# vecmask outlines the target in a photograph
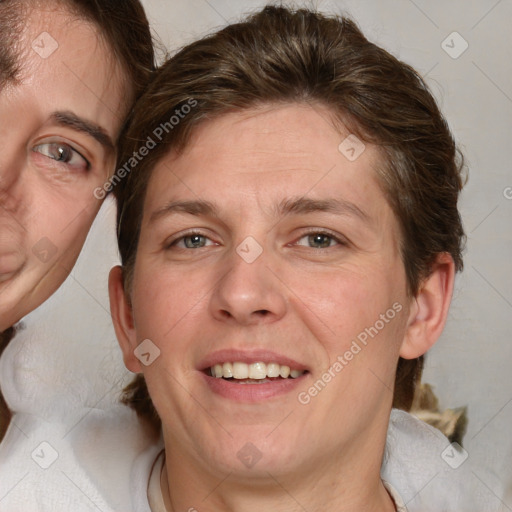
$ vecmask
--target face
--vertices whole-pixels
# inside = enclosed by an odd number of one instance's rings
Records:
[[[378,476],[391,404],[396,364],[416,310],[407,294],[404,268],[399,252],[399,226],[376,180],[375,169],[383,162],[376,148],[368,144],[364,148],[348,136],[334,128],[324,108],[294,105],[227,115],[200,127],[183,154],[166,156],[154,170],[148,187],[131,292],[131,309],[125,302],[125,324],[117,313],[117,328],[127,366],[133,371],[143,371],[155,406],[160,414],[170,461],[192,461],[187,467],[250,478],[301,471],[307,473],[345,461],[364,460],[364,453]],[[111,298],[123,304],[115,274],[111,279]]]
[[[114,143],[128,107],[127,98],[130,94],[124,86],[124,77],[107,48],[91,25],[63,11],[37,11],[30,12],[20,41],[21,71],[19,83],[6,85],[0,92],[0,139],[2,143],[0,168],[0,330],[10,326],[41,303],[62,283],[74,264],[93,220],[101,204],[94,194],[94,189],[104,184],[115,165]]]

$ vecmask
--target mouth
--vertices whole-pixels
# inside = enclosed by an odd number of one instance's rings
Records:
[[[213,366],[207,368],[205,371],[208,376],[233,382],[239,384],[261,384],[290,379],[296,379],[307,373],[307,371],[293,368],[287,365],[282,365],[276,362],[266,362],[258,361],[250,364],[243,362],[236,361],[234,362],[228,362],[218,363]]]
[[[245,403],[260,403],[265,401],[293,395],[310,373],[307,367],[288,357],[268,350],[221,350],[207,357],[198,368],[202,374],[206,385],[214,394],[234,402]]]

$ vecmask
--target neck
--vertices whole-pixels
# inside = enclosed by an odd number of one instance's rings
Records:
[[[167,457],[162,474],[161,485],[167,512],[176,512],[182,510],[208,512],[261,512],[261,510],[278,510],[286,512],[304,512],[304,510],[320,510],[329,508],[341,512],[364,510],[370,512],[395,512],[396,508],[380,478],[380,471],[382,452],[376,451],[376,456],[372,460],[348,457],[345,464],[338,458],[326,463],[326,458],[320,461],[305,464],[303,470],[294,470],[293,474],[289,473],[272,474],[264,470],[240,477],[233,473],[215,474],[193,463],[185,464],[186,457],[169,447],[166,452],[173,455]],[[353,455],[357,455],[358,450],[353,450]]]

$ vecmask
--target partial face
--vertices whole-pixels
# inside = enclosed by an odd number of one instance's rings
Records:
[[[106,181],[115,164],[114,143],[127,110],[129,93],[124,86],[124,78],[121,71],[91,25],[62,11],[37,11],[30,13],[21,40],[21,72],[19,84],[7,84],[0,92],[0,139],[3,143],[0,158],[0,330],[10,326],[46,299],[63,281],[73,266],[100,205],[93,192]]]
[[[227,115],[201,127],[183,155],[166,157],[154,170],[147,193],[132,290],[133,328],[124,344],[125,360],[132,371],[143,369],[152,398],[163,421],[166,444],[172,462],[174,454],[208,471],[255,476],[324,468],[326,464],[357,458],[359,454],[372,453],[377,474],[391,405],[395,368],[407,327],[409,306],[404,268],[399,253],[398,224],[374,176],[381,159],[378,151],[370,145],[355,159],[361,148],[349,140],[337,149],[348,134],[335,130],[325,109],[296,105]],[[262,457],[252,468],[243,461]],[[143,353],[141,366],[132,351]]]

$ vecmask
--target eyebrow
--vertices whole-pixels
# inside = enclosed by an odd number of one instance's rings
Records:
[[[347,200],[331,198],[327,199],[311,199],[302,197],[294,199],[288,199],[281,202],[278,207],[278,213],[283,216],[293,214],[305,214],[319,212],[323,212],[334,213],[340,215],[349,215],[357,217],[367,223],[371,222],[370,216],[363,210],[355,204]]]
[[[184,213],[196,216],[218,216],[218,209],[211,202],[199,200],[197,201],[174,201],[169,203],[152,213],[149,222],[153,222],[165,216],[175,213]]]
[[[115,147],[111,138],[101,126],[86,120],[69,111],[59,111],[51,114],[50,119],[58,125],[67,127],[79,132],[85,133],[97,141],[109,151],[113,151]]]
[[[276,212],[278,216],[283,216],[295,214],[306,214],[318,212],[325,212],[334,213],[340,215],[351,215],[359,218],[366,223],[370,223],[371,219],[369,215],[355,204],[346,200],[338,199],[311,199],[302,197],[300,198],[283,200],[277,207]],[[183,213],[196,216],[208,216],[217,217],[219,214],[218,208],[212,203],[207,201],[198,200],[196,201],[173,201],[152,213],[149,221],[150,223],[173,213]]]

